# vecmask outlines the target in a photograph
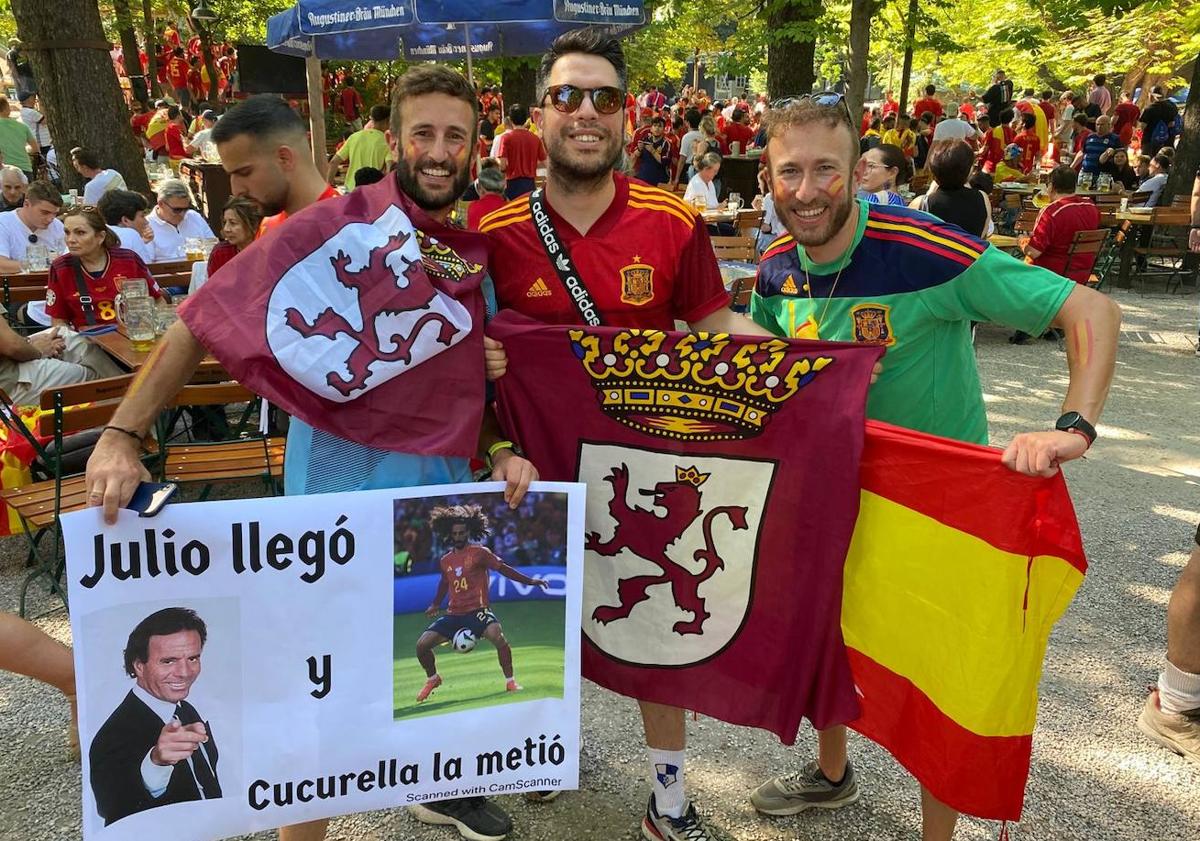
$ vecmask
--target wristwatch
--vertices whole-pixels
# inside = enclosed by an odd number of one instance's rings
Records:
[[[1089,448],[1095,442],[1097,435],[1095,428],[1077,412],[1073,411],[1064,414],[1056,421],[1055,430],[1076,433],[1085,437],[1088,441]]]

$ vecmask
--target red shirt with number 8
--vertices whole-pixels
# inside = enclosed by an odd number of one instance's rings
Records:
[[[117,320],[115,299],[123,280],[145,278],[151,297],[161,298],[161,291],[142,258],[133,251],[121,248],[110,248],[108,252],[108,263],[100,273],[94,273],[80,267],[80,273],[90,298],[96,324],[110,323]],[[54,260],[49,270],[46,301],[46,313],[51,318],[67,321],[73,329],[80,330],[89,326],[80,295],[76,272],[77,258],[68,253]]]

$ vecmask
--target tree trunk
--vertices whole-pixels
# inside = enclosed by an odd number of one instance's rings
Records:
[[[188,18],[200,41],[202,53],[201,59],[209,80],[208,94],[206,98],[207,103],[212,107],[217,101],[217,79],[215,66],[212,53],[212,45],[210,33],[206,26],[199,20]],[[204,109],[193,107],[193,111],[198,113]]]
[[[152,95],[156,98],[161,97],[162,91],[158,81],[157,44],[155,34],[154,21],[151,0],[143,0],[142,4],[143,14],[143,39],[148,61],[147,77]]]
[[[60,161],[67,164],[69,149],[80,146],[96,151],[103,165],[120,171],[131,190],[150,192],[140,150],[127,122],[128,113],[108,49],[97,5],[93,0],[12,0],[12,11],[17,24],[18,36],[24,44],[39,83],[39,95],[55,147],[60,153]],[[64,184],[70,188],[82,188],[82,179],[70,165],[60,167]]]
[[[1160,205],[1168,205],[1175,195],[1190,195],[1194,176],[1200,169],[1200,55],[1192,67],[1190,88],[1183,112],[1183,130],[1178,143],[1168,179],[1159,202]]]
[[[506,60],[502,67],[501,93],[506,109],[515,104],[520,104],[530,107],[537,103],[538,93],[535,88],[538,60],[535,56],[526,58]]]
[[[848,109],[853,118],[857,120],[861,112],[866,96],[869,72],[868,63],[870,44],[870,30],[872,19],[879,9],[878,0],[852,0],[849,34],[849,68],[846,95]]]
[[[912,66],[917,23],[917,18],[919,11],[919,0],[910,0],[908,12],[905,24],[905,50],[902,70],[901,87],[899,102],[899,110],[901,114],[907,113],[908,98]]]
[[[823,0],[770,0],[765,7],[769,33],[767,63],[767,86],[769,98],[773,100],[792,95],[802,95],[812,92],[815,79],[816,20],[823,14]]]
[[[141,65],[137,40],[130,8],[129,0],[113,0],[115,17],[124,59],[125,70],[130,82],[133,97],[144,105],[148,105],[149,96],[145,77]]]

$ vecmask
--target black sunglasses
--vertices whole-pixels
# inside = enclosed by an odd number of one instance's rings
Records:
[[[610,115],[616,113],[625,105],[625,91],[613,86],[606,86],[595,88],[583,88],[568,84],[550,86],[543,95],[542,100],[549,96],[554,109],[562,113],[574,113],[580,108],[586,95],[590,98],[594,108],[599,114]]]
[[[771,102],[771,109],[785,108],[791,104],[806,100],[810,100],[819,106],[839,109],[853,128],[854,122],[844,95],[834,91],[826,91],[815,93],[785,97]]]

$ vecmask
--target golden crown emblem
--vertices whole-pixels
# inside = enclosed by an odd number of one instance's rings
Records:
[[[735,342],[729,334],[671,334],[654,330],[626,329],[606,337],[581,330],[568,331],[572,349],[593,382],[602,410],[622,423],[648,433],[670,438],[697,441],[743,439],[759,434],[775,411],[835,360],[828,356],[788,358],[789,343],[776,339],[745,343]]]
[[[702,486],[711,474],[707,473],[702,473],[695,467],[681,468],[676,465],[675,472],[677,482],[689,484],[698,487]]]

